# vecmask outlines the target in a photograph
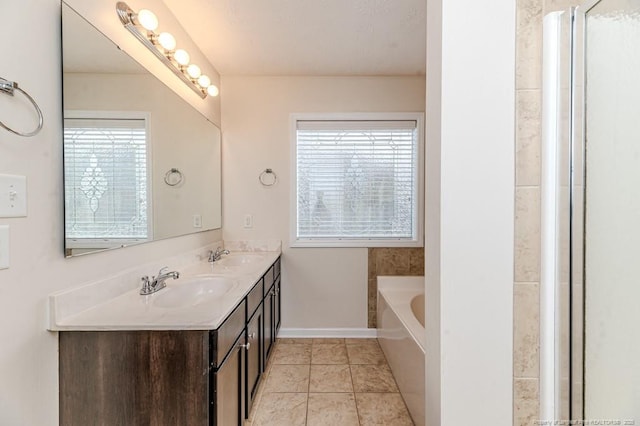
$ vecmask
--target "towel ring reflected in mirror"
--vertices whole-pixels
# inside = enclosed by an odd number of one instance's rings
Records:
[[[13,129],[0,120],[0,127],[1,127],[10,132],[19,136],[26,137],[30,137],[36,135],[43,128],[43,115],[41,109],[33,98],[25,91],[19,87],[18,83],[14,81],[10,81],[0,77],[0,92],[13,97],[16,90],[28,99],[35,109],[38,115],[38,124],[35,130],[28,132],[21,132]]]
[[[263,186],[267,187],[274,186],[277,182],[277,176],[273,170],[269,168],[266,168],[259,176],[259,181]]]
[[[178,185],[183,181],[184,177],[182,173],[179,169],[175,168],[171,168],[165,175],[164,180],[166,184],[173,187]]]

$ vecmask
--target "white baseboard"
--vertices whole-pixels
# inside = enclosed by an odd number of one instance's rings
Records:
[[[278,334],[279,338],[377,338],[377,329],[369,328],[334,328],[320,329],[298,328],[281,328]]]

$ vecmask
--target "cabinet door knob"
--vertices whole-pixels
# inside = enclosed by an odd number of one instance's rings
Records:
[[[245,343],[247,344],[243,344],[239,345],[240,348],[244,348],[246,351],[250,351],[249,350],[251,346],[251,343],[249,342]]]
[[[256,335],[256,334],[257,333],[253,332],[248,335],[248,339],[251,340],[255,339]]]

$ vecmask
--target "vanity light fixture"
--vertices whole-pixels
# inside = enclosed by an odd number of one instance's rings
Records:
[[[196,93],[203,99],[208,95],[214,97],[219,94],[219,89],[213,84],[208,76],[202,74],[201,69],[195,64],[190,63],[190,56],[185,49],[176,49],[177,42],[174,36],[167,32],[156,33],[159,23],[155,14],[149,10],[142,9],[136,13],[124,2],[117,2],[116,9],[119,18],[124,27],[129,31],[176,75]]]

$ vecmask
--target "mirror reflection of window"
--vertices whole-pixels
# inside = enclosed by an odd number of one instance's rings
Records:
[[[64,128],[64,170],[66,186],[65,221],[69,249],[91,249],[112,247],[116,245],[153,240],[150,211],[151,195],[149,180],[151,165],[148,138],[148,116],[124,111],[122,114],[110,113],[108,118],[101,117],[99,113],[83,113],[84,118],[66,118]]]

